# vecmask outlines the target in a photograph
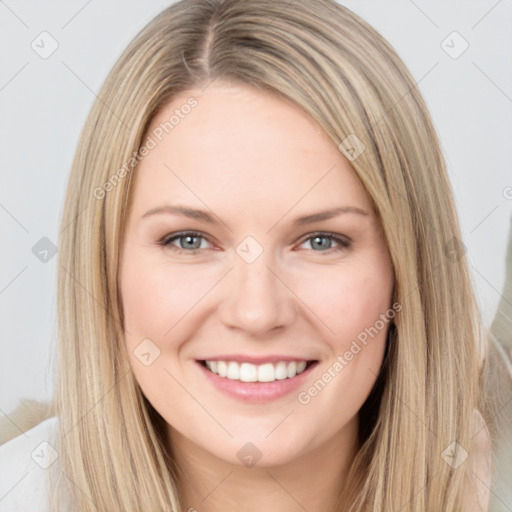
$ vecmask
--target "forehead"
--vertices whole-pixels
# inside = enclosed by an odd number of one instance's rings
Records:
[[[153,119],[147,133],[155,145],[139,165],[135,197],[146,201],[151,198],[153,203],[164,200],[193,201],[196,206],[199,200],[228,203],[237,209],[270,207],[288,209],[300,200],[303,207],[317,207],[319,201],[337,206],[344,202],[355,202],[362,206],[369,206],[369,201],[353,169],[334,143],[315,121],[289,100],[245,86],[214,83],[204,90],[192,90],[181,93],[161,109]]]

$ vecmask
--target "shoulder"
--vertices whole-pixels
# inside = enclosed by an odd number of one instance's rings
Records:
[[[26,432],[21,434],[0,446],[0,511],[5,512],[13,512],[31,510],[37,510],[44,512],[48,509],[49,492],[48,485],[48,469],[59,458],[55,446],[58,433],[58,417],[50,417]]]
[[[472,445],[469,450],[472,452],[471,465],[469,469],[469,483],[466,494],[466,501],[464,510],[471,512],[473,511],[484,512],[489,510],[489,504],[492,472],[491,471],[492,450],[491,437],[489,431],[481,413],[475,408],[473,418],[473,432]]]

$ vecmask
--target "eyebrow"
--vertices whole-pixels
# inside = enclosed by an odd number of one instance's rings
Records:
[[[195,209],[180,205],[167,205],[159,207],[153,208],[147,211],[142,217],[143,218],[158,214],[170,214],[179,215],[203,222],[214,225],[218,225],[219,221],[214,216],[204,210]],[[368,212],[360,208],[351,206],[346,206],[326,210],[320,212],[299,217],[294,220],[292,224],[295,226],[301,226],[316,222],[330,219],[342,214],[355,214],[363,216],[369,216]]]

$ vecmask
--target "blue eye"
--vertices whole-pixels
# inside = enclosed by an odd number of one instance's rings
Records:
[[[187,231],[170,235],[165,237],[157,243],[160,245],[166,247],[180,254],[185,254],[195,255],[202,249],[208,248],[206,247],[201,247],[202,241],[209,243],[205,237],[200,233],[191,231]],[[317,232],[308,236],[301,244],[311,241],[312,250],[315,252],[320,252],[341,251],[350,247],[351,243],[349,239],[342,238],[329,233]],[[178,241],[179,245],[174,244]],[[333,242],[335,245],[333,248]]]
[[[318,248],[322,250],[318,251],[314,252],[327,252],[331,250],[340,251],[349,247],[350,247],[350,240],[342,238],[329,233],[318,232],[311,235],[305,239],[303,243],[310,241],[313,248]],[[332,248],[332,242],[334,242],[338,245]]]
[[[180,253],[196,254],[201,248],[201,239],[206,240],[200,233],[194,232],[182,232],[170,237],[165,238],[159,242],[160,245],[168,247]],[[179,241],[179,247],[172,243],[177,240]]]

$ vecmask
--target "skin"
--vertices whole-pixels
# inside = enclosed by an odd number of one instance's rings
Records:
[[[331,139],[303,111],[285,99],[250,88],[216,81],[203,92],[195,89],[177,96],[153,118],[148,134],[193,95],[199,104],[144,158],[138,169],[123,244],[119,279],[126,325],[126,346],[132,370],[144,394],[168,424],[167,437],[183,476],[179,484],[186,510],[225,511],[241,505],[245,511],[332,511],[358,447],[358,412],[373,387],[383,359],[388,323],[306,406],[297,400],[298,391],[306,390],[349,349],[352,341],[391,307],[393,271],[384,236],[369,199],[349,163]],[[221,393],[206,378],[195,360],[228,353],[259,355],[284,354],[319,361],[307,379],[307,385],[279,399],[263,404],[245,403]],[[218,226],[167,212],[144,216],[145,212],[173,203],[206,210],[219,221]],[[362,209],[368,214],[347,213],[301,226],[292,226],[294,218],[345,205]],[[192,240],[200,247],[194,255],[181,237],[164,247],[157,242],[167,235],[189,230],[198,231],[205,237]],[[236,253],[237,246],[248,236],[252,236],[264,252],[250,264]],[[133,353],[143,339],[150,339],[161,354],[147,367]],[[244,467],[236,453],[250,441],[262,454],[255,467]],[[351,240],[348,248],[328,238],[314,244],[316,230]]]

